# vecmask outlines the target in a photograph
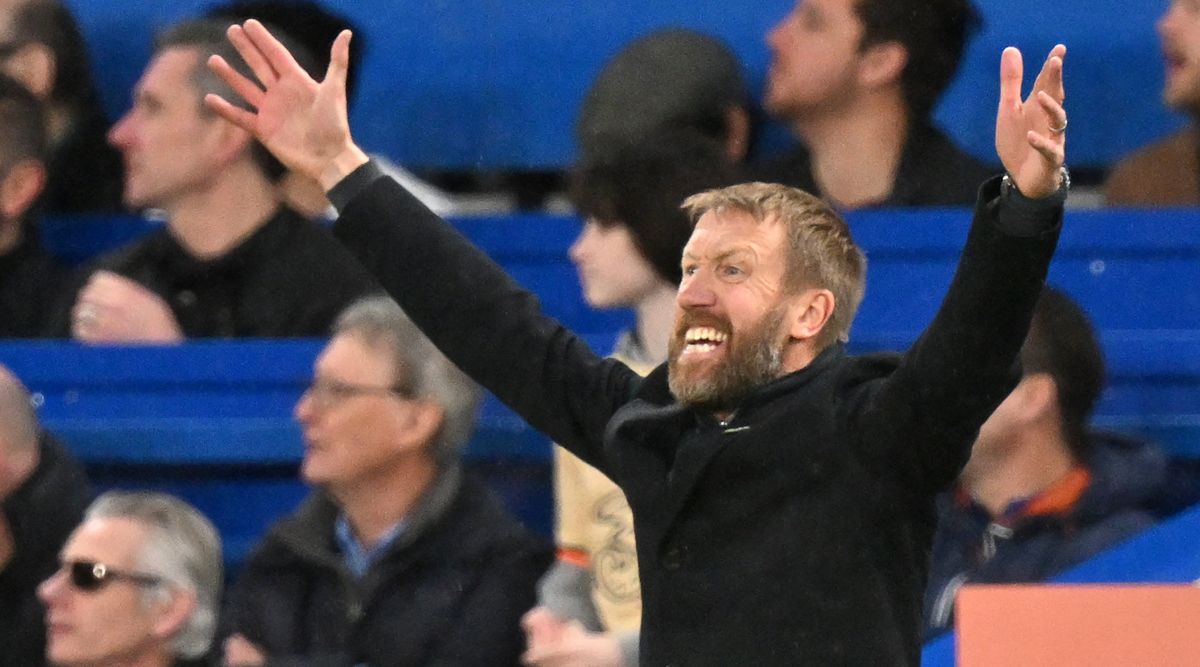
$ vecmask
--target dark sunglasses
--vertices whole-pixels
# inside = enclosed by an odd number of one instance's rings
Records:
[[[63,562],[62,566],[68,573],[72,586],[81,591],[92,592],[101,589],[111,582],[125,580],[139,585],[148,586],[161,584],[163,579],[157,576],[141,573],[131,572],[114,569],[102,563],[87,561]]]

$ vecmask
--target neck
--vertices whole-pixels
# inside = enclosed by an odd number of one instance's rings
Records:
[[[194,256],[203,259],[215,258],[226,254],[263,225],[278,209],[280,200],[276,189],[248,158],[232,164],[208,186],[179,198],[167,209],[169,225],[173,234],[187,251]]]
[[[424,456],[418,461],[407,461],[401,465],[393,466],[366,480],[356,481],[354,485],[340,488],[331,488],[330,492],[346,516],[357,539],[369,548],[377,544],[386,532],[409,515],[437,479],[438,467]]]
[[[882,202],[891,194],[907,135],[908,113],[899,95],[880,91],[834,111],[800,119],[793,125],[793,131],[804,140],[810,152],[814,178],[824,197],[840,208],[851,209]]]
[[[1000,516],[1011,502],[1033,496],[1049,487],[1066,475],[1076,463],[1066,443],[1056,429],[1039,428],[1030,430],[1028,435],[1019,436],[1019,442],[997,455],[991,460],[969,465],[962,476],[963,485],[973,498],[993,516]]]
[[[635,307],[637,334],[647,356],[656,362],[661,362],[667,358],[669,341],[673,329],[675,300],[677,294],[676,289],[666,282],[661,282],[644,298],[639,301]]]

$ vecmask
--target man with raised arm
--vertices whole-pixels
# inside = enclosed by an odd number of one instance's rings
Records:
[[[783,186],[748,184],[704,193],[686,201],[696,226],[685,250],[668,363],[643,378],[618,361],[598,357],[575,335],[540,312],[538,301],[465,239],[374,168],[348,133],[343,88],[350,33],[339,35],[325,81],[313,82],[257,21],[230,28],[229,36],[257,75],[261,87],[213,58],[209,63],[256,111],[245,111],[214,95],[206,101],[227,119],[254,133],[283,162],[320,180],[341,212],[336,232],[446,355],[536,427],[620,483],[634,512],[643,603],[642,664],[918,664],[921,601],[934,522],[933,495],[955,479],[980,425],[1016,382],[1014,363],[1055,246],[1067,184],[1063,171],[1062,45],[1050,52],[1027,100],[1020,99],[1021,55],[1007,48],[1002,59],[996,146],[1010,178],[985,183],[958,273],[933,324],[904,357],[854,358],[842,349],[863,286],[864,259],[840,217],[815,197]]]

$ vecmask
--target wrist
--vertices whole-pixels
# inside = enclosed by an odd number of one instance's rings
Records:
[[[323,190],[327,193],[335,186],[356,169],[369,161],[369,156],[351,141],[321,170],[318,180]]]
[[[1065,165],[1058,169],[1055,185],[1036,188],[1028,184],[1023,187],[1019,186],[1014,178],[1006,172],[1001,181],[1001,193],[1007,197],[1016,196],[1026,199],[1035,200],[1049,198],[1061,192],[1069,190],[1070,184],[1070,173]]]

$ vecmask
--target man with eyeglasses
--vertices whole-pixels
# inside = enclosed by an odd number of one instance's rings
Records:
[[[529,534],[480,483],[463,473],[459,452],[473,431],[478,389],[436,350],[390,299],[373,296],[352,305],[338,318],[332,339],[317,359],[313,383],[294,408],[306,445],[300,474],[317,489],[293,515],[276,524],[249,557],[242,576],[231,594],[225,655],[227,665],[289,664],[386,665],[515,665],[525,644],[519,618],[536,603],[535,584],[552,561],[551,547]]]
[[[34,667],[43,664],[45,649],[45,630],[42,607],[36,596],[36,585],[54,572],[59,551],[73,529],[78,525],[91,496],[82,466],[49,434],[40,427],[28,391],[12,373],[0,365],[0,666]]]
[[[61,667],[157,667],[205,664],[216,629],[222,583],[221,543],[214,525],[187,503],[166,494],[150,492],[109,492],[94,501],[62,550],[59,570],[39,586],[38,595],[46,608],[47,660]]]

